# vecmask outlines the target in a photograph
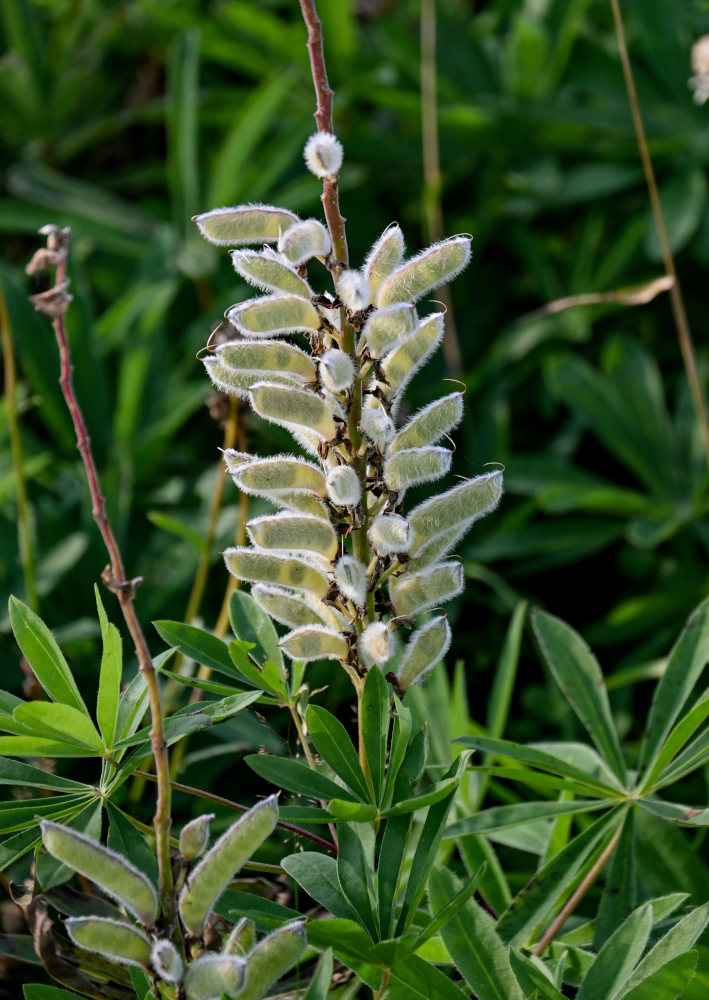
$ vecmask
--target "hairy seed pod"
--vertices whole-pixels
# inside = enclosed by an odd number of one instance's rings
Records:
[[[413,556],[436,536],[447,533],[456,528],[466,532],[476,520],[496,507],[502,494],[503,479],[501,470],[496,470],[463,482],[445,493],[425,501],[409,513],[408,518],[414,537],[410,552]]]
[[[354,380],[354,364],[349,354],[339,349],[332,349],[325,352],[319,359],[320,380],[325,387],[332,392],[342,392],[350,388]]]
[[[293,376],[267,371],[253,372],[231,368],[223,363],[222,359],[216,356],[206,356],[201,359],[209,377],[216,389],[220,391],[246,401],[250,401],[250,390],[256,382],[263,381],[265,377],[270,381],[286,385],[298,385]]]
[[[244,984],[246,964],[244,960],[237,956],[206,953],[197,957],[188,967],[184,982],[184,989],[188,1000],[219,1000],[224,995],[230,998],[241,997]]]
[[[185,929],[194,937],[200,936],[215,902],[234,875],[260,846],[275,828],[278,817],[277,799],[275,795],[263,800],[253,807],[223,833],[211,849],[192,871],[179,896],[179,914]]]
[[[380,385],[388,398],[392,399],[401,395],[413,376],[427,361],[439,345],[443,337],[444,327],[443,313],[434,313],[425,318],[420,324],[417,331],[386,357],[381,364],[388,383]]]
[[[389,456],[399,451],[414,448],[419,448],[433,445],[458,425],[463,415],[463,399],[461,393],[457,392],[437,400],[418,411],[394,437],[389,448]]]
[[[366,601],[368,582],[366,566],[353,556],[343,555],[336,564],[334,576],[336,585],[345,597],[359,607],[363,607]]]
[[[95,883],[108,895],[122,904],[145,925],[152,925],[156,920],[159,909],[156,891],[147,877],[122,856],[83,834],[57,823],[41,819],[40,825],[44,846],[52,856]]]
[[[298,217],[289,211],[271,206],[255,204],[228,208],[219,208],[193,217],[203,237],[216,245],[236,246],[245,244],[277,241],[281,234],[298,222]]]
[[[216,349],[215,356],[227,366],[239,371],[256,373],[260,372],[269,377],[274,373],[311,380],[316,379],[317,371],[315,364],[309,355],[294,345],[287,342],[275,340],[263,340],[255,341],[241,340],[227,343]]]
[[[269,991],[271,986],[287,972],[303,954],[307,940],[303,921],[294,921],[280,927],[261,940],[252,950],[246,960],[247,966],[246,981],[243,992],[239,996],[239,1000],[259,1000]]]
[[[346,620],[340,613],[324,604],[319,600],[311,598],[307,592],[291,592],[283,588],[260,584],[254,584],[251,589],[251,595],[259,606],[276,621],[292,629],[307,625],[324,625],[339,631],[343,630]]]
[[[375,302],[381,285],[401,264],[405,250],[403,234],[398,224],[394,223],[387,228],[379,239],[375,243],[365,261],[364,273],[370,283],[371,293]]]
[[[79,947],[107,958],[122,965],[149,967],[151,959],[151,943],[147,936],[135,926],[123,921],[109,918],[88,916],[88,917],[67,918],[65,926],[72,941]]]
[[[294,550],[310,550],[331,561],[337,553],[338,541],[335,532],[329,521],[305,515],[299,515],[289,512],[283,512],[278,514],[259,517],[248,522],[246,526],[250,539],[255,546],[267,549]]]
[[[181,831],[179,841],[179,850],[183,858],[190,861],[200,856],[206,848],[208,842],[211,822],[214,818],[214,814],[203,814],[185,825]]]
[[[430,447],[406,449],[398,452],[385,461],[383,473],[387,488],[394,492],[400,492],[413,485],[434,481],[440,478],[449,471],[452,459],[452,454],[449,450],[435,446]]]
[[[393,578],[390,587],[390,596],[398,615],[411,616],[447,602],[462,592],[464,584],[463,567],[458,561],[432,565],[416,573],[406,572],[400,577]]]
[[[319,329],[322,324],[321,316],[310,301],[296,295],[281,294],[254,298],[234,305],[225,314],[228,321],[240,332],[248,336],[268,336],[281,335],[298,332],[313,332]]]
[[[467,266],[471,255],[471,239],[466,236],[456,236],[434,244],[406,262],[390,275],[380,288],[377,302],[378,306],[387,306],[397,302],[414,302],[440,285],[450,281]]]
[[[331,243],[328,231],[318,220],[311,218],[298,223],[285,231],[278,242],[278,250],[292,265],[297,266],[306,262],[313,257],[325,258],[329,255],[331,248]]]
[[[244,250],[235,250],[230,252],[232,263],[236,272],[249,283],[267,293],[284,293],[299,296],[308,300],[312,298],[313,292],[305,279],[301,277],[293,267],[283,261],[280,255],[273,251],[269,246],[262,251]]]
[[[383,667],[391,656],[391,634],[385,622],[373,622],[364,629],[359,638],[359,645],[360,659],[368,669],[375,665]]]
[[[222,949],[222,954],[244,957],[253,947],[255,940],[255,925],[252,919],[245,917],[239,920],[232,930]]]
[[[316,560],[309,561],[303,558],[263,552],[245,547],[236,547],[225,550],[224,557],[228,569],[236,578],[243,581],[278,585],[296,590],[302,590],[310,592],[321,598],[325,597],[329,588],[329,579]]]
[[[330,470],[327,476],[327,493],[332,503],[339,507],[354,507],[361,501],[361,484],[355,471],[351,466],[343,465]]]
[[[451,643],[451,629],[445,616],[439,616],[425,623],[418,631],[414,632],[405,650],[396,674],[398,686],[405,691],[414,684],[420,682],[431,668],[444,657]]]
[[[448,531],[435,535],[426,543],[416,550],[416,556],[410,558],[407,564],[407,570],[411,572],[417,572],[427,566],[440,561],[454,549],[460,539],[468,532],[469,525],[462,521],[458,526]]]
[[[390,515],[380,515],[375,518],[370,527],[368,537],[370,543],[378,555],[382,556],[408,552],[411,545],[413,537],[411,529],[407,521],[399,515],[394,514]]]
[[[343,148],[340,142],[333,134],[323,131],[318,131],[309,137],[304,148],[304,158],[308,170],[316,176],[322,178],[337,174],[341,167],[343,160]]]
[[[371,300],[371,291],[369,281],[359,270],[343,270],[339,276],[336,287],[339,297],[345,308],[353,312],[359,312],[367,308]]]
[[[363,329],[360,345],[366,344],[371,355],[378,358],[384,357],[388,353],[396,346],[414,333],[418,324],[418,318],[415,307],[410,303],[397,303],[391,306],[375,310],[368,318]]]
[[[362,410],[359,428],[362,434],[370,440],[382,454],[386,451],[395,433],[395,426],[393,421],[384,409],[365,407]]]
[[[232,475],[237,486],[243,491],[251,495],[262,496],[270,499],[273,493],[299,491],[310,493],[322,498],[328,495],[326,480],[321,470],[311,462],[289,455],[283,455],[266,458],[259,458],[246,454],[242,461],[243,454],[227,448],[224,454],[227,469]]]
[[[323,440],[330,441],[336,437],[336,429],[332,411],[322,397],[308,390],[288,387],[266,382],[254,384],[251,393],[252,404],[256,413],[271,422],[289,429],[303,427],[313,431]]]
[[[285,635],[280,642],[281,648],[285,654],[293,660],[308,661],[324,659],[346,660],[349,653],[349,645],[341,633],[333,629],[325,626],[315,625],[306,625],[293,630]]]
[[[172,983],[180,982],[184,972],[184,963],[174,944],[168,939],[160,939],[153,944],[151,954],[151,963],[156,973],[162,980]]]

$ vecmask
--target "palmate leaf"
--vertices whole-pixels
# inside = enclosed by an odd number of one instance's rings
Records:
[[[623,996],[629,993],[644,981],[646,982],[661,969],[666,967],[668,963],[687,955],[697,942],[709,923],[709,903],[705,903],[685,916],[660,938],[635,968],[620,995]]]
[[[100,736],[93,723],[86,713],[77,709],[70,705],[53,702],[32,701],[18,706],[13,713],[15,719],[33,730],[37,737],[49,737],[75,744],[83,751],[89,750],[93,754],[100,754],[105,750]]]
[[[599,997],[611,998],[617,995],[629,978],[634,967],[642,955],[650,935],[653,924],[652,910],[650,904],[646,903],[638,908],[618,927],[601,948],[594,962],[582,980],[577,996],[577,1000],[595,1000]]]

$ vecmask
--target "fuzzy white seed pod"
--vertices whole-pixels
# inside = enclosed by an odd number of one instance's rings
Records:
[[[309,299],[313,296],[312,290],[305,279],[301,277],[293,267],[283,261],[282,257],[269,247],[265,247],[263,251],[243,250],[234,250],[230,252],[232,263],[236,272],[249,283],[267,293],[287,293]]]
[[[246,401],[250,401],[250,391],[254,384],[265,379],[284,385],[297,385],[298,383],[295,377],[280,372],[262,371],[257,372],[241,369],[234,369],[224,364],[222,359],[216,356],[205,356],[202,360],[208,375],[214,386],[220,391]]]
[[[150,965],[151,951],[150,942],[146,935],[133,925],[124,921],[108,918],[91,916],[66,919],[65,926],[71,940],[79,947],[109,959],[120,964],[146,967]]]
[[[314,556],[309,559],[275,553],[264,552],[246,547],[236,547],[225,550],[224,557],[228,570],[238,579],[245,582],[281,586],[295,590],[303,590],[311,593],[320,598],[326,597],[330,583],[320,561]]]
[[[284,653],[292,659],[308,662],[313,660],[326,659],[346,660],[349,653],[349,646],[343,635],[334,629],[325,626],[315,625],[306,625],[293,630],[285,635],[279,643]]]
[[[370,440],[382,454],[386,451],[395,433],[395,426],[393,420],[384,410],[377,408],[363,407],[359,427],[362,434]]]
[[[271,336],[299,332],[312,332],[318,330],[323,323],[317,310],[310,301],[297,295],[281,294],[254,298],[237,304],[226,311],[226,318],[239,332],[248,336]]]
[[[214,818],[214,814],[204,814],[191,821],[184,826],[180,834],[179,843],[180,854],[187,860],[194,860],[204,852],[208,842],[211,822]]]
[[[336,286],[339,297],[346,309],[352,312],[359,312],[367,308],[371,300],[371,290],[369,280],[358,270],[344,270],[340,275]]]
[[[428,544],[437,536],[457,530],[461,532],[460,537],[467,532],[475,521],[496,507],[502,494],[503,480],[501,470],[496,470],[463,482],[445,493],[425,501],[409,513],[408,518],[413,534],[412,555],[417,555],[419,549]]]
[[[258,382],[251,389],[251,400],[254,411],[266,420],[289,430],[305,428],[315,433],[321,439],[329,441],[336,437],[337,430],[333,418],[333,411],[324,398],[309,390],[267,382]]]
[[[390,587],[390,596],[398,615],[412,616],[447,602],[462,592],[464,584],[463,566],[457,562],[449,562],[431,566],[417,572],[405,572],[402,576],[393,578]]]
[[[390,400],[400,397],[414,374],[426,363],[443,339],[444,325],[444,317],[442,313],[434,313],[425,318],[414,333],[387,356],[381,364],[388,383],[380,383],[382,390]]]
[[[193,217],[203,237],[216,245],[236,246],[244,244],[269,242],[278,240],[282,233],[299,221],[297,216],[287,210],[260,204],[220,208]]]
[[[307,168],[317,177],[323,178],[339,173],[343,160],[343,148],[340,142],[333,134],[323,131],[319,131],[310,136],[304,148],[304,157]]]
[[[255,926],[254,921],[246,917],[242,917],[237,923],[232,930],[222,950],[222,954],[244,956],[253,948],[255,940]]]
[[[380,515],[374,519],[368,533],[368,540],[378,555],[382,556],[408,552],[412,542],[413,534],[407,521],[399,515],[393,514],[389,515]]]
[[[162,939],[154,942],[151,953],[151,963],[158,976],[164,981],[174,983],[181,981],[184,971],[184,963],[173,943],[167,939]]]
[[[383,622],[373,622],[364,629],[359,638],[359,649],[361,660],[368,669],[374,665],[384,666],[390,657],[391,653],[391,634],[387,625]]]
[[[284,454],[263,459],[227,448],[224,453],[227,469],[233,476],[236,484],[242,491],[252,495],[270,498],[274,492],[298,490],[311,493],[323,498],[328,494],[325,477],[319,468],[307,460]]]
[[[398,452],[385,461],[383,473],[387,488],[393,492],[399,492],[411,486],[437,480],[449,471],[453,454],[448,450],[435,445],[431,447],[406,449]]]
[[[414,333],[418,324],[418,319],[415,307],[410,303],[397,303],[391,306],[374,310],[366,321],[362,335],[362,343],[366,343],[370,353],[377,358],[383,357],[395,347]]]
[[[361,484],[355,471],[351,466],[343,465],[330,470],[327,476],[327,492],[330,500],[336,507],[354,507],[361,501]]]
[[[359,607],[363,607],[366,601],[368,581],[366,568],[362,562],[352,556],[344,555],[338,561],[335,568],[335,582],[342,594],[349,600]]]
[[[313,257],[325,258],[329,255],[331,248],[331,243],[328,231],[318,220],[311,218],[295,224],[286,231],[278,241],[278,250],[292,265],[297,266],[306,262]]]
[[[320,357],[319,362],[320,379],[323,386],[335,393],[342,392],[350,388],[354,380],[354,365],[351,356],[340,349],[332,349],[327,351]]]
[[[328,560],[332,560],[338,552],[338,539],[330,522],[308,515],[300,515],[290,512],[282,512],[275,515],[268,515],[250,520],[245,527],[254,546],[267,549],[290,550],[308,550],[314,552]]]
[[[415,683],[420,683],[430,669],[445,656],[451,642],[451,629],[445,616],[440,616],[427,622],[413,634],[406,648],[396,674],[399,688],[405,691]]]
[[[188,1000],[218,1000],[224,995],[230,998],[235,998],[241,994],[244,984],[246,965],[245,960],[237,956],[205,953],[193,960],[188,967],[184,982],[184,987]]]
[[[307,943],[304,921],[293,921],[280,927],[273,931],[256,944],[247,957],[247,981],[239,1000],[259,1000],[267,994],[271,994],[271,988],[298,960],[304,952]]]
[[[240,371],[264,374],[270,376],[274,373],[311,380],[315,379],[316,371],[315,364],[310,356],[294,345],[287,342],[266,339],[257,341],[243,340],[227,343],[217,348],[214,356],[222,361],[225,366]]]
[[[398,224],[394,223],[387,228],[371,249],[365,261],[364,272],[370,283],[372,295],[376,297],[378,291],[383,281],[387,279],[400,265],[403,259],[405,248],[403,234]]]
[[[293,592],[281,587],[258,584],[254,584],[251,589],[251,595],[259,606],[273,619],[291,629],[296,629],[306,625],[324,625],[339,631],[344,630],[347,622],[341,613],[326,605],[321,600],[312,597],[306,592]]]
[[[425,447],[434,444],[459,424],[463,414],[463,401],[461,393],[456,392],[435,401],[417,412],[396,435],[390,445],[389,456],[401,450]]]
[[[451,280],[467,266],[471,255],[471,238],[467,236],[456,236],[432,245],[405,263],[392,273],[380,287],[377,303],[380,306],[387,306],[397,302],[413,302],[439,286]]]

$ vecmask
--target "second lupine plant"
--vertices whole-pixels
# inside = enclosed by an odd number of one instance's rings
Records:
[[[202,234],[211,242],[231,247],[233,267],[244,280],[264,293],[233,306],[226,313],[232,336],[204,360],[211,379],[219,389],[248,401],[258,415],[292,433],[298,453],[263,458],[231,449],[225,453],[226,467],[241,491],[273,502],[277,512],[252,519],[247,525],[251,545],[229,549],[223,554],[231,574],[250,585],[252,596],[265,612],[289,629],[280,642],[284,653],[296,661],[338,660],[356,684],[372,665],[380,666],[400,694],[422,677],[446,653],[452,637],[445,612],[418,619],[456,597],[463,589],[463,567],[449,555],[474,522],[497,505],[503,487],[501,470],[478,475],[408,510],[405,501],[408,488],[441,479],[451,468],[450,434],[463,418],[463,396],[458,391],[442,396],[398,425],[403,393],[412,376],[433,356],[444,335],[444,313],[427,309],[425,296],[464,270],[470,259],[470,236],[453,236],[406,260],[403,232],[393,223],[375,243],[360,270],[352,270],[334,256],[329,231],[316,218],[301,220],[289,211],[262,204],[217,209],[195,217]],[[337,174],[343,153],[335,136],[320,131],[310,138],[305,151],[306,165],[319,177]],[[330,272],[334,288],[321,292],[312,286],[308,267],[316,261]],[[393,633],[403,627],[413,630],[393,673],[390,664],[398,652]],[[262,249],[241,249],[248,244],[261,244]]]

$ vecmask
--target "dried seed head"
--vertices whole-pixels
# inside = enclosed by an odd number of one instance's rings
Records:
[[[326,626],[314,625],[305,625],[286,634],[280,641],[280,645],[284,653],[291,659],[305,661],[324,659],[346,660],[349,653],[349,646],[346,640],[340,632]]]
[[[420,682],[431,668],[443,658],[451,643],[451,630],[445,615],[430,620],[413,634],[407,646],[396,674],[398,685],[404,691],[416,683]]]
[[[322,324],[321,317],[310,301],[297,295],[282,294],[254,298],[232,306],[226,313],[226,318],[240,332],[248,336],[271,336],[299,332],[313,332],[319,329]]]
[[[342,594],[358,607],[363,607],[366,601],[368,581],[366,568],[362,562],[352,556],[344,555],[338,561],[335,568],[335,582]]]
[[[224,995],[230,998],[236,998],[240,993],[244,984],[246,964],[239,956],[205,953],[193,960],[188,967],[184,982],[184,987],[188,1000],[217,1000]]]
[[[323,385],[332,392],[341,392],[350,388],[354,380],[354,364],[349,354],[339,349],[330,349],[319,358],[320,378]]]
[[[298,223],[287,230],[278,241],[278,251],[292,264],[297,266],[306,262],[313,257],[325,258],[329,255],[331,248],[331,243],[328,231],[318,220],[311,218]]]
[[[293,267],[288,264],[270,246],[261,251],[245,250],[233,250],[230,254],[235,271],[250,284],[268,293],[286,293],[310,299],[313,293],[305,279],[301,277]]]
[[[391,635],[387,625],[382,621],[372,623],[364,629],[359,638],[359,650],[362,661],[367,668],[376,665],[383,667],[391,656]]]
[[[377,516],[372,523],[368,533],[370,543],[376,552],[382,556],[407,552],[411,545],[413,536],[409,525],[405,518],[395,514]]]
[[[395,426],[393,420],[384,410],[377,408],[363,407],[359,427],[361,433],[365,436],[384,454],[395,433]]]
[[[396,453],[386,460],[383,474],[387,488],[393,492],[400,492],[411,486],[437,480],[449,471],[453,454],[449,450],[436,446],[430,447],[406,449]]]
[[[466,236],[456,236],[434,244],[408,261],[391,274],[380,288],[377,302],[378,306],[386,306],[396,302],[414,302],[437,287],[451,280],[467,266],[471,253],[471,238]]]
[[[181,980],[184,972],[184,964],[180,955],[172,942],[166,938],[154,942],[151,953],[151,961],[153,968],[159,977],[167,982],[176,983]]]
[[[236,246],[243,244],[270,242],[278,240],[281,234],[298,222],[298,217],[287,210],[266,205],[256,204],[231,208],[227,207],[216,209],[193,217],[193,221],[197,223],[201,233],[207,240],[217,245]]]
[[[109,918],[89,917],[68,918],[65,922],[65,926],[72,941],[79,947],[100,955],[120,964],[149,967],[151,959],[151,946],[148,937],[136,927],[124,921]]]
[[[326,596],[330,583],[320,561],[315,556],[310,560],[289,555],[263,552],[246,547],[236,547],[225,550],[224,557],[228,569],[236,578],[245,582],[264,583],[312,593],[321,598]]]
[[[316,176],[322,178],[339,173],[343,160],[343,147],[337,138],[329,132],[319,131],[310,136],[304,148],[304,157],[307,168]]]
[[[343,465],[330,470],[327,476],[327,492],[330,500],[336,507],[354,507],[361,501],[361,484],[355,471],[351,466]]]
[[[463,567],[458,561],[432,565],[417,572],[405,572],[402,576],[393,578],[390,587],[390,596],[398,615],[411,616],[445,603],[462,592],[464,584]]]
[[[180,854],[187,860],[194,860],[204,852],[208,842],[211,822],[214,818],[214,814],[205,814],[191,821],[184,826],[180,834],[179,843]]]
[[[371,300],[371,292],[369,280],[358,270],[343,270],[337,282],[337,292],[344,306],[352,312],[359,312],[367,308]]]

